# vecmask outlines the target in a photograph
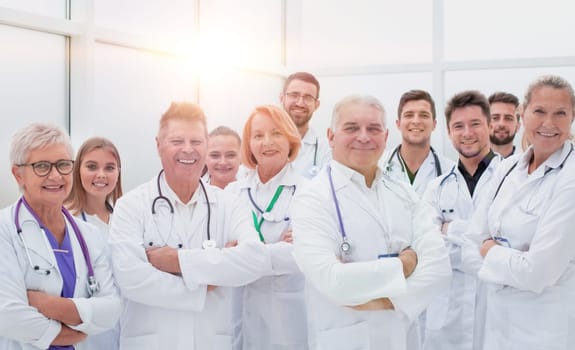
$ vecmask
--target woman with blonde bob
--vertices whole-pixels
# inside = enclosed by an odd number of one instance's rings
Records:
[[[235,343],[243,345],[243,349],[307,349],[307,325],[304,301],[304,279],[296,265],[292,255],[292,237],[290,217],[290,207],[294,193],[305,180],[295,170],[292,164],[300,149],[300,138],[296,127],[288,114],[278,107],[267,105],[256,107],[250,115],[244,127],[241,149],[242,163],[250,169],[245,177],[230,185],[226,190],[235,193],[238,205],[250,208],[253,225],[256,230],[260,240],[264,242],[272,257],[274,275],[263,277],[256,281],[237,290],[234,304],[237,324],[241,324],[241,332],[237,331]]]

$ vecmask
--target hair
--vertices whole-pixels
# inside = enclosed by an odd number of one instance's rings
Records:
[[[381,119],[384,127],[386,127],[385,110],[383,106],[380,101],[376,98],[370,95],[349,95],[338,102],[334,107],[332,114],[331,127],[332,131],[335,131],[340,118],[340,110],[344,107],[350,105],[359,105],[371,107],[376,109],[381,112]]]
[[[510,93],[502,92],[495,92],[488,97],[488,101],[490,105],[494,103],[500,103],[513,104],[516,108],[519,106],[519,102],[518,98],[514,95]]]
[[[77,215],[86,208],[87,196],[86,191],[82,185],[80,170],[85,155],[94,150],[101,149],[108,151],[114,156],[118,167],[118,179],[115,187],[111,193],[106,196],[106,206],[109,211],[112,212],[114,204],[122,196],[121,175],[121,162],[118,150],[114,144],[108,139],[100,137],[94,137],[85,141],[80,147],[76,156],[74,165],[72,190],[64,202],[66,207],[71,211],[73,215]]]
[[[451,118],[452,113],[457,109],[466,107],[471,106],[476,106],[480,107],[483,114],[486,118],[488,123],[490,122],[490,107],[489,103],[487,99],[483,94],[476,90],[467,90],[459,93],[455,95],[449,100],[445,109],[446,122],[448,129]]]
[[[257,114],[262,114],[268,116],[277,126],[281,133],[287,137],[289,144],[289,149],[288,158],[293,161],[296,158],[301,146],[301,140],[300,135],[294,123],[287,113],[281,108],[271,105],[263,105],[255,108],[247,119],[243,129],[243,134],[240,152],[242,163],[247,167],[253,169],[257,166],[257,161],[250,149],[251,129],[251,125],[254,118]]]
[[[203,111],[199,105],[187,102],[172,102],[170,106],[166,112],[160,117],[159,126],[158,137],[159,139],[162,133],[165,129],[170,121],[174,120],[189,121],[197,121],[202,123],[207,135],[207,123],[205,115]]]
[[[545,75],[540,77],[530,84],[524,97],[523,107],[526,108],[530,102],[532,95],[534,91],[540,88],[546,87],[550,87],[555,89],[566,90],[570,96],[571,101],[573,110],[575,111],[575,96],[574,91],[570,83],[562,77],[553,75]]]
[[[73,156],[73,151],[68,134],[63,131],[60,127],[51,124],[39,123],[33,123],[17,131],[12,137],[10,152],[10,161],[13,166],[23,164],[27,161],[30,151],[52,145],[60,144],[65,146],[71,159]]]
[[[290,83],[294,80],[300,80],[314,85],[317,89],[317,94],[316,98],[319,98],[320,89],[320,85],[319,82],[315,76],[310,73],[306,72],[297,72],[288,76],[285,81],[283,88],[283,92],[285,93]]]
[[[436,112],[434,100],[428,92],[423,90],[411,90],[406,92],[401,96],[398,107],[397,118],[400,120],[402,111],[405,105],[406,104],[411,101],[415,101],[422,100],[427,101],[430,105],[433,119],[436,120]]]
[[[238,142],[240,145],[241,143],[241,139],[238,133],[234,130],[226,126],[218,126],[210,132],[208,136],[209,138],[217,136],[231,136],[235,138]]]

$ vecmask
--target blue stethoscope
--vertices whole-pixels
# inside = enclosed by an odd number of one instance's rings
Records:
[[[313,164],[311,168],[308,171],[311,176],[315,176],[317,175],[319,171],[319,167],[317,166],[317,162],[318,142],[318,137],[316,137],[314,147],[314,151]]]
[[[387,170],[390,171],[392,170],[392,160],[394,156],[396,156],[401,166],[402,173],[403,172],[405,172],[405,165],[403,160],[400,155],[401,144],[400,143],[393,151],[388,159],[387,164]],[[432,146],[430,148],[431,152],[434,159],[436,175],[438,177],[442,174],[442,170],[439,158],[436,153]]]
[[[49,275],[56,266],[53,258],[52,258],[48,267],[44,268],[39,265],[34,263],[30,254],[30,248],[23,234],[23,228],[20,223],[19,217],[21,206],[24,205],[34,218],[34,220],[26,220],[23,224],[30,222],[39,227],[45,236],[44,228],[40,224],[41,221],[23,197],[21,197],[17,203],[15,209],[15,214],[14,221],[17,232],[23,244],[26,255],[30,266],[34,272],[44,275]],[[96,280],[92,263],[87,245],[81,232],[75,221],[69,212],[62,206],[61,211],[72,227],[79,244],[88,270],[87,289],[89,296],[93,296],[99,292],[100,288],[99,282]],[[47,251],[51,251],[52,248],[44,237]]]
[[[333,181],[331,165],[328,165],[327,168],[328,179],[329,181],[331,193],[334,203],[338,220],[339,229],[342,237],[342,243],[340,244],[340,248],[341,252],[345,255],[350,255],[352,248],[351,244],[348,239],[344,226],[340,207],[338,199],[336,193]],[[388,253],[378,255],[378,258],[385,258],[396,257],[400,255],[397,253],[390,253],[391,247],[390,237],[386,237]]]
[[[172,233],[173,222],[174,214],[174,208],[169,198],[168,198],[162,194],[160,180],[162,173],[165,171],[162,169],[157,176],[157,188],[158,196],[155,197],[152,202],[151,210],[159,235],[159,227],[156,222],[157,211],[156,210],[156,204],[161,201],[165,202],[169,209],[171,217],[168,238],[169,239]],[[202,248],[204,249],[217,247],[216,241],[211,239],[210,223],[211,219],[211,208],[208,195],[204,184],[200,178],[199,183],[205,198],[207,205],[207,215],[208,213],[207,222],[207,239],[202,242]],[[148,246],[152,247],[155,244],[152,242],[148,242]],[[178,248],[182,248],[183,244],[178,244]],[[167,243],[168,240],[164,240],[164,244]]]

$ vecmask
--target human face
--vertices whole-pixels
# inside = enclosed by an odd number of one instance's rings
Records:
[[[256,160],[259,168],[263,171],[275,171],[279,172],[285,165],[288,161],[288,157],[290,149],[289,141],[286,135],[282,133],[274,121],[267,114],[257,113],[253,118],[251,122],[250,132],[251,136],[249,141],[250,145],[250,150]]]
[[[483,114],[482,109],[478,106],[468,106],[456,109],[452,112],[451,119],[449,123],[448,133],[454,147],[460,155],[466,158],[473,158],[479,156],[483,156],[487,154],[490,148],[489,139],[489,128],[486,116]]]
[[[423,100],[413,100],[406,103],[402,109],[400,118],[396,120],[396,124],[402,135],[402,141],[408,144],[413,145],[428,146],[430,143],[431,134],[436,126],[436,121],[433,117],[430,102]]]
[[[333,159],[346,166],[362,174],[366,179],[374,177],[378,161],[385,149],[388,133],[388,131],[383,123],[382,112],[374,107],[360,104],[349,104],[341,107],[338,120],[334,130],[328,128],[328,137],[330,145],[332,148]]]
[[[569,137],[571,126],[573,122],[574,114],[572,103],[569,93],[563,89],[557,89],[550,87],[542,87],[532,91],[530,103],[526,107],[523,116],[526,136],[533,146],[535,152],[547,157],[559,149]]]
[[[80,166],[80,177],[82,186],[87,195],[103,200],[115,189],[118,179],[120,170],[116,158],[110,150],[103,148],[97,148],[84,154]]]
[[[54,165],[48,175],[41,177],[35,174],[31,166],[12,166],[12,172],[23,192],[23,195],[31,206],[36,208],[53,206],[60,207],[69,193],[71,189],[73,178],[72,172],[66,175],[60,174]],[[71,157],[65,145],[61,144],[53,144],[40,148],[30,150],[25,164],[29,164],[41,161],[47,161],[53,163],[63,159],[70,161]]]
[[[159,156],[168,181],[177,181],[174,185],[181,184],[185,184],[198,181],[204,167],[207,150],[207,135],[205,127],[200,121],[176,120],[171,120],[167,124],[160,132],[156,140]]]
[[[520,126],[518,119],[516,116],[516,108],[513,104],[501,102],[495,102],[490,105],[491,114],[490,131],[490,140],[492,144],[500,146],[509,144],[513,142],[516,133]]]
[[[284,109],[289,115],[298,129],[303,128],[307,128],[309,122],[313,114],[320,104],[318,97],[318,92],[316,87],[314,84],[295,79],[289,83],[283,94],[280,95],[280,100]],[[310,96],[316,99],[308,103],[304,102],[304,96]],[[289,97],[291,96],[297,96],[297,98]]]
[[[231,135],[217,135],[209,138],[208,143],[208,156],[206,160],[206,164],[210,177],[210,182],[217,185],[222,183],[223,187],[235,180],[240,163],[240,159],[239,155],[240,149],[240,144],[237,138]]]

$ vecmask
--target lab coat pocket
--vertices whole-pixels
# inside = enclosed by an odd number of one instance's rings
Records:
[[[303,292],[274,292],[272,296],[271,315],[271,322],[270,329],[272,341],[276,344],[286,345],[307,344],[307,327],[306,310]]]
[[[153,349],[160,349],[158,342],[157,335],[153,334],[149,334],[145,335],[129,337],[120,337],[120,348],[123,350],[130,350]]]
[[[445,291],[440,295],[435,298],[428,307],[426,311],[426,321],[425,325],[426,329],[433,330],[439,330],[443,328],[446,322],[448,313],[449,305],[449,291]]]
[[[367,322],[360,322],[349,326],[329,329],[322,331],[318,334],[317,345],[317,350],[347,349],[345,350],[370,350],[371,348],[370,344],[369,327]]]

